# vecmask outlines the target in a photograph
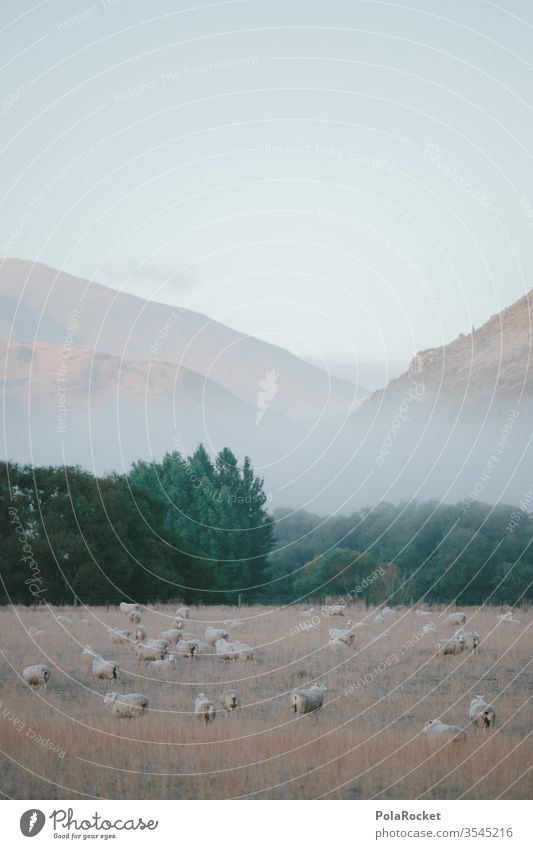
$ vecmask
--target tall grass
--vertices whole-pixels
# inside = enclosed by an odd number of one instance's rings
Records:
[[[179,662],[178,672],[166,674],[149,673],[136,662],[131,646],[112,644],[107,626],[128,627],[127,618],[115,608],[7,609],[0,610],[0,678],[1,792],[10,798],[183,798],[192,799],[251,798],[367,798],[390,799],[417,798],[530,798],[533,787],[531,723],[533,617],[530,611],[518,611],[522,625],[498,624],[495,609],[470,609],[468,627],[483,634],[479,651],[454,657],[434,657],[435,639],[452,634],[444,621],[447,610],[434,608],[431,618],[418,617],[409,609],[399,609],[392,620],[374,623],[374,611],[355,605],[342,618],[304,613],[304,608],[194,608],[187,629],[202,638],[206,625],[237,618],[244,623],[229,634],[259,648],[256,663],[225,662],[210,654]],[[228,687],[240,689],[244,707],[233,716],[219,713],[214,724],[205,727],[192,714],[195,696],[202,691],[215,700]],[[146,693],[150,700],[150,712],[142,720],[118,720],[103,703],[103,694],[111,690]],[[329,687],[324,706],[318,713],[295,718],[289,710],[291,689],[319,679]],[[467,742],[430,750],[421,729],[427,719],[436,718],[467,727]],[[499,715],[495,732],[476,735],[468,720],[468,703],[475,692],[494,702]],[[119,683],[96,681],[81,651],[86,642],[121,664]],[[336,651],[327,646],[329,627],[343,627],[349,617],[370,623],[357,631],[354,648]],[[29,689],[19,676],[25,665],[44,662],[51,666],[52,677],[47,691]],[[159,606],[144,613],[150,637],[172,624],[174,607]],[[431,620],[439,633],[421,634],[421,628]],[[59,611],[74,621],[63,625],[54,617]],[[28,630],[31,625],[45,631],[33,638]],[[304,621],[317,627],[299,626]]]

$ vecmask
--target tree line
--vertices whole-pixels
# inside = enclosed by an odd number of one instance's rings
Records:
[[[270,515],[263,482],[255,473],[248,457],[241,466],[227,447],[212,459],[201,444],[190,457],[171,451],[159,461],[138,461],[127,474],[93,475],[78,467],[35,467],[4,462],[0,468],[0,603],[113,604],[128,598],[141,602],[176,601],[204,604],[330,602],[338,599],[407,604],[424,602],[514,604],[533,600],[533,517],[522,509],[473,503],[468,507],[433,502],[377,505],[346,516],[322,517],[308,512],[277,509]]]

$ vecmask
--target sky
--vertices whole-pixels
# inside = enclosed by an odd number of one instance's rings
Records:
[[[314,360],[404,361],[422,349],[442,344],[477,326],[530,289],[533,258],[532,8],[528,2],[421,0],[405,3],[353,0],[268,0],[237,0],[215,3],[121,0],[23,2],[3,2],[0,29],[1,80],[0,133],[2,172],[0,191],[0,254],[38,261],[143,297],[187,307]]]

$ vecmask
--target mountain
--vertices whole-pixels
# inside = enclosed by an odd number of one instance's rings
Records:
[[[301,360],[282,348],[237,332],[197,312],[141,299],[36,263],[15,259],[5,259],[0,262],[0,343],[41,342],[63,345],[67,337],[72,346],[135,361],[162,361],[178,364],[217,383],[246,404],[257,406],[267,396],[269,415],[276,410],[295,422],[314,420],[325,414],[339,415],[350,409],[369,393],[337,378],[331,378],[322,370]]]

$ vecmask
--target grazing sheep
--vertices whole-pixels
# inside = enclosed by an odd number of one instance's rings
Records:
[[[415,611],[415,615],[420,616],[418,617],[430,616],[433,614],[432,613],[428,611],[425,611],[421,609],[416,609]]]
[[[395,611],[390,607],[387,606],[382,609],[382,612],[383,616],[395,616]]]
[[[112,641],[115,643],[122,644],[130,642],[131,635],[130,631],[116,628],[114,627],[109,629],[111,636]]]
[[[144,643],[137,643],[134,648],[134,652],[139,663],[165,659],[166,651],[156,646],[151,646]]]
[[[50,678],[51,673],[49,667],[43,664],[37,664],[25,668],[22,673],[23,680],[33,687],[43,686],[46,691],[47,688],[47,684]]]
[[[195,703],[194,712],[197,717],[206,724],[215,720],[216,716],[216,706],[205,694],[201,693],[196,698]]]
[[[452,626],[462,626],[465,624],[467,617],[465,613],[461,612],[456,612],[449,614],[446,618],[445,622]]]
[[[205,633],[205,639],[207,644],[214,647],[218,640],[228,640],[229,636],[228,632],[224,629],[220,628],[207,627]]]
[[[198,647],[195,641],[183,640],[182,638],[176,645],[175,650],[178,655],[192,659],[197,651]]]
[[[189,607],[184,606],[177,609],[175,615],[180,618],[183,619],[189,619],[191,611]]]
[[[169,649],[171,644],[169,640],[162,638],[154,638],[147,640],[145,644],[148,646],[157,648],[161,649],[165,654]]]
[[[464,651],[466,641],[461,635],[450,639],[442,639],[437,641],[436,645],[437,655],[457,655]]]
[[[430,622],[425,624],[424,624],[421,629],[421,633],[425,634],[430,633],[434,633],[438,630],[437,629],[434,624],[435,623]]]
[[[460,629],[456,632],[455,637],[463,636],[465,643],[465,649],[476,650],[480,644],[481,638],[479,633],[471,631],[467,632],[462,629]]]
[[[176,618],[174,622],[174,623],[173,627],[179,630],[183,631],[184,627],[185,627],[185,623],[182,619],[178,618]]]
[[[385,618],[382,613],[379,613],[375,615],[373,621],[377,623],[379,623],[383,622]]]
[[[319,682],[307,688],[297,688],[291,695],[291,710],[296,714],[301,715],[318,710],[322,707],[324,700],[324,696],[327,691],[327,687],[323,683]]]
[[[170,629],[166,630],[160,632],[160,637],[164,639],[168,640],[171,645],[176,645],[179,640],[182,639],[183,634],[182,631],[175,628]]]
[[[236,710],[241,707],[241,698],[240,694],[238,690],[228,690],[223,693],[219,698],[219,702],[225,710],[231,712]]]
[[[344,616],[344,609],[345,605],[343,605],[336,603],[332,605],[326,605],[324,609],[325,615],[334,616]]]
[[[344,643],[350,647],[352,646],[355,638],[355,634],[351,630],[329,629],[329,636],[331,641],[338,640]]]
[[[120,611],[124,613],[129,613],[133,611],[138,611],[139,609],[139,605],[135,603],[131,603],[121,602],[119,606]]]
[[[472,698],[469,710],[469,718],[476,728],[476,731],[483,731],[494,727],[496,719],[496,710],[492,705],[486,702],[483,696],[476,695]]]
[[[111,692],[106,694],[104,701],[104,705],[111,705],[113,713],[117,718],[139,718],[145,714],[149,705],[149,701],[147,697],[142,694],[135,693],[125,694],[120,694],[116,692]]]
[[[137,625],[134,632],[134,642],[138,643],[141,642],[145,642],[147,638],[147,632],[145,627],[141,625]]]
[[[445,724],[438,719],[434,719],[426,722],[423,728],[423,732],[427,737],[428,741],[436,745],[448,742],[463,742],[466,738],[466,734],[464,730],[458,726]]]
[[[94,676],[100,679],[115,680],[118,678],[119,668],[117,664],[113,661],[108,661],[101,658],[96,658],[93,660],[92,671]]]
[[[236,641],[232,643],[224,639],[216,641],[215,647],[217,656],[227,660],[233,660],[250,661],[255,660],[255,649],[249,645]]]
[[[168,672],[176,670],[176,661],[174,656],[163,659],[159,659],[147,662],[146,666],[148,670],[153,671],[168,671]]]
[[[57,614],[55,618],[59,623],[64,624],[73,624],[73,620],[69,617],[65,615],[61,614]]]
[[[256,657],[256,649],[247,644],[243,643],[239,641],[234,641],[233,645],[234,649],[237,653],[237,659],[243,661],[255,661]]]
[[[137,610],[132,610],[128,615],[129,620],[134,624],[141,624],[143,621],[143,615]]]

